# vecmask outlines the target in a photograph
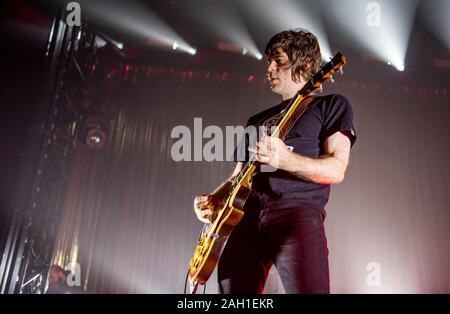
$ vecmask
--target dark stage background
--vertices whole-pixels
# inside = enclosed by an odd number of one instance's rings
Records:
[[[233,170],[234,162],[175,162],[171,157],[171,130],[178,125],[193,126],[194,117],[203,117],[203,127],[210,125],[220,126],[244,124],[250,115],[275,104],[279,101],[264,81],[264,62],[249,60],[250,70],[241,68],[230,59],[221,59],[219,64],[201,65],[186,61],[178,66],[160,65],[148,60],[134,64],[128,78],[123,78],[119,85],[106,88],[105,96],[114,113],[107,147],[95,151],[77,142],[69,170],[53,262],[64,266],[71,263],[80,263],[83,287],[90,293],[182,293],[189,260],[194,250],[201,225],[195,218],[192,208],[193,196],[213,190]],[[425,73],[422,68],[401,74],[393,69],[361,62],[359,55],[351,53],[344,78],[337,77],[335,85],[326,84],[325,93],[337,92],[346,96],[352,102],[358,139],[352,150],[350,164],[343,183],[332,188],[331,200],[327,206],[326,228],[330,253],[331,289],[332,293],[450,293],[450,176],[448,136],[450,132],[449,120],[448,69],[431,69]],[[3,36],[16,47],[8,52],[15,62],[3,66],[1,95],[2,109],[1,215],[6,218],[21,155],[33,116],[43,67],[41,63],[47,34],[44,30],[39,40],[31,41],[14,28],[18,37]],[[419,30],[412,40],[416,48],[411,54],[410,63],[420,63],[420,52],[428,49],[421,44],[429,39],[428,35]],[[372,262],[378,263],[381,271],[381,285],[373,287],[365,282],[370,271],[366,266]],[[281,293],[283,289],[274,270],[270,276],[266,292]],[[207,287],[207,293],[217,293],[214,275]],[[1,227],[5,231],[8,223],[4,217]]]

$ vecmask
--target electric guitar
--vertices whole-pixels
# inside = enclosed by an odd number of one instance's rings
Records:
[[[195,293],[199,284],[204,285],[207,281],[214,270],[222,253],[228,239],[235,226],[239,223],[244,214],[243,208],[251,192],[252,182],[252,176],[257,172],[257,168],[258,163],[255,159],[255,154],[251,154],[249,160],[240,172],[234,179],[224,200],[224,204],[221,208],[213,210],[213,215],[210,223],[205,224],[194,254],[190,261],[188,274],[190,286],[190,292]],[[283,140],[296,122],[305,111],[310,102],[305,99],[310,97],[312,93],[321,88],[323,83],[328,80],[332,79],[333,74],[338,71],[342,72],[342,68],[346,62],[346,58],[342,53],[338,53],[317,72],[304,86],[297,94],[279,117],[271,136],[278,137]]]

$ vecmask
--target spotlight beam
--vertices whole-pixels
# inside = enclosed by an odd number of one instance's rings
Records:
[[[339,1],[331,1],[332,10],[328,11],[337,24],[341,27],[352,37],[371,53],[375,55],[381,60],[401,71],[405,69],[405,59],[413,22],[417,6],[417,0],[402,1],[378,0],[376,9],[371,8],[366,2],[357,0],[343,0]],[[368,18],[369,14],[378,14],[377,23],[369,23]]]
[[[177,43],[177,50],[192,54],[195,54],[195,49],[190,45],[158,16],[147,7],[137,1],[131,0],[124,2],[120,1],[102,0],[91,1],[81,0],[81,6],[87,10],[96,20],[112,27],[119,28],[120,30],[128,32],[132,35],[136,35],[148,41],[149,40],[157,41],[169,47],[173,47],[174,43]]]
[[[450,20],[449,16],[450,12],[450,1],[446,0],[430,0],[421,6],[421,12],[423,12],[423,16],[427,25],[434,34],[447,48],[450,52]]]
[[[244,55],[253,57],[259,60],[261,60],[263,56],[256,45],[244,24],[237,10],[232,6],[225,2],[221,2],[219,7],[215,2],[206,2],[201,5],[204,6],[213,6],[208,14],[206,14],[199,9],[199,7],[192,6],[186,8],[199,22],[209,29],[213,30],[220,35],[222,39],[236,44],[241,46],[240,52],[246,51]]]
[[[290,0],[280,0],[276,1],[268,0],[253,0],[243,2],[243,5],[258,19],[270,25],[272,35],[281,31],[296,28],[304,28],[314,33],[318,39],[321,49],[322,56],[324,61],[328,61],[331,59],[332,55],[329,43],[324,29],[322,25],[320,16],[311,8],[302,2]]]

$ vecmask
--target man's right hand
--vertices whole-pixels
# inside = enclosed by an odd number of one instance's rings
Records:
[[[212,222],[213,214],[215,210],[220,208],[220,207],[224,206],[226,198],[232,184],[232,179],[242,170],[243,166],[243,162],[238,162],[232,175],[229,179],[221,184],[213,193],[209,193],[195,197],[194,202],[194,210],[198,219],[204,223],[208,223]]]
[[[214,198],[211,194],[207,193],[209,194],[199,195],[201,196],[196,196],[194,200],[194,208],[197,218],[201,221],[205,223],[210,223],[214,209],[217,205]]]

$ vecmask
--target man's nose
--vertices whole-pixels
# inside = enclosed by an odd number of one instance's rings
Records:
[[[268,72],[272,72],[277,70],[277,63],[275,61],[271,61],[268,65],[267,73]]]

